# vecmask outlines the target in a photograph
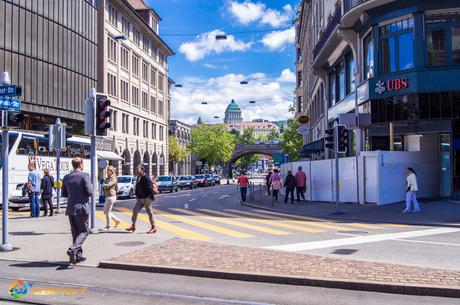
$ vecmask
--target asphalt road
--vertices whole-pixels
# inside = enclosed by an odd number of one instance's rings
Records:
[[[131,304],[135,305],[170,304],[235,304],[248,305],[271,304],[285,304],[320,305],[326,304],[343,305],[359,304],[374,305],[451,305],[460,304],[459,299],[440,298],[420,296],[408,296],[343,290],[235,281],[135,272],[112,270],[78,266],[68,269],[63,266],[49,264],[0,261],[0,304],[16,304],[8,294],[8,287],[14,279],[22,278],[25,284],[33,285],[20,301],[26,301],[32,304],[66,305],[70,304],[87,305],[118,305]],[[37,295],[41,291],[47,291],[48,295]]]

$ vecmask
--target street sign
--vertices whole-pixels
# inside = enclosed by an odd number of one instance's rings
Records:
[[[283,153],[274,153],[273,158],[275,166],[279,166],[281,165],[283,161],[284,155]]]
[[[55,124],[51,124],[47,127],[49,128],[48,137],[48,145],[50,150],[53,149],[65,149],[66,147],[66,126],[60,124],[59,127]]]
[[[96,149],[100,151],[107,151],[114,152],[115,150],[115,142],[113,139],[109,139],[100,137],[96,137]]]
[[[202,166],[203,164],[203,162],[201,161],[196,161],[196,166]]]
[[[3,85],[5,86],[0,86],[0,96],[6,96],[10,97],[15,96],[20,96],[22,93],[22,89],[20,86],[12,85]]]
[[[17,98],[13,98],[2,96],[0,96],[0,110],[20,110],[21,106],[21,100]]]
[[[310,132],[310,128],[308,126],[302,125],[304,126],[300,126],[298,129],[298,133],[303,136],[305,136],[309,134]]]

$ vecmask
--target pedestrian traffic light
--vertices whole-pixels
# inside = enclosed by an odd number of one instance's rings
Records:
[[[343,125],[339,125],[337,126],[338,138],[337,153],[346,153],[348,148],[348,141],[349,133],[347,128]]]
[[[14,127],[18,128],[21,127],[21,124],[23,120],[23,114],[19,111],[9,111],[8,114],[8,126],[10,127]]]
[[[325,132],[327,136],[325,138],[325,145],[328,149],[333,150],[334,150],[334,128],[328,128],[330,129],[326,129]]]
[[[107,107],[111,105],[110,99],[109,101],[107,97],[107,96],[102,94],[98,94],[96,95],[95,112],[95,135],[100,136],[106,136],[107,134],[107,129],[111,127],[110,123],[106,120],[111,114]]]

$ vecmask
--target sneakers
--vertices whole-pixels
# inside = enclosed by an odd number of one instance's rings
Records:
[[[121,222],[120,220],[116,220],[115,223],[114,229],[115,227],[116,229]]]
[[[78,263],[86,261],[86,258],[85,257],[78,257],[76,260],[77,264]]]
[[[155,234],[157,230],[155,226],[153,226],[148,232],[147,230],[147,234]]]
[[[69,262],[74,265],[78,262],[77,261],[75,254],[74,255],[73,251],[69,250],[68,249],[67,254],[69,257]]]
[[[126,231],[131,232],[135,232],[136,229],[134,225],[131,225],[130,227],[126,229]]]
[[[401,212],[404,213],[410,213],[410,210],[405,209]]]

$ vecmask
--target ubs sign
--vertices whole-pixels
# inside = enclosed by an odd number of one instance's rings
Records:
[[[385,80],[387,81],[379,80],[376,84],[375,92],[379,94],[380,95],[384,93],[385,92],[389,92],[401,90],[406,89],[409,87],[409,82],[408,78],[404,77],[400,78],[394,79]]]

